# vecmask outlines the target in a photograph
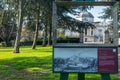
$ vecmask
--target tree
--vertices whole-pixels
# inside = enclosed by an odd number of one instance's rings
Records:
[[[53,21],[48,21],[49,24],[47,25],[49,25],[48,30],[48,40],[46,41],[48,41],[47,45],[51,45],[52,39],[51,40],[52,36],[51,37],[52,30],[52,26],[51,22]]]
[[[47,7],[49,11],[48,17],[47,16],[48,20],[47,18],[48,27],[47,31],[48,30],[47,34],[48,32],[48,40],[46,41],[48,41],[47,45],[51,45],[51,41],[52,41],[51,37],[52,33],[52,0],[47,0],[49,1],[49,5]],[[48,11],[46,12],[47,14],[48,12]],[[47,3],[46,2],[46,4],[47,4]]]
[[[112,6],[110,6],[108,7],[102,10],[104,11],[100,13],[103,13],[103,15],[101,16],[98,17],[101,18],[105,20],[108,19],[112,19],[112,14],[111,16],[113,9],[112,11]],[[118,23],[120,29],[120,23],[119,25],[120,21],[120,3],[118,6]],[[112,25],[113,21],[112,23],[111,21],[111,25]],[[110,25],[111,29],[112,29],[112,26],[111,27]],[[117,1],[118,0],[116,0],[116,1]]]
[[[26,17],[27,22],[26,20],[27,23],[26,28],[27,29],[31,29],[29,30],[34,31],[34,39],[32,47],[32,49],[35,49],[36,47],[36,43],[38,35],[38,31],[41,30],[45,29],[44,30],[44,32],[46,35],[45,34],[46,37],[43,37],[47,39],[47,34],[49,35],[48,39],[51,40],[51,28],[52,24],[51,26],[52,11],[52,0],[46,0],[48,1],[40,0],[30,0],[29,3],[31,5],[29,5]],[[46,39],[43,39],[43,43],[44,41]],[[50,35],[48,33],[49,31]],[[46,43],[45,44],[46,46]]]
[[[10,45],[10,41],[15,39],[16,35],[17,28],[15,24],[16,23],[5,23],[7,24],[3,24],[0,28],[0,38],[1,38],[4,43],[5,41],[5,45],[6,47]]]
[[[47,36],[47,26],[49,25],[46,24],[43,30],[43,41],[42,46],[45,47],[46,46]]]
[[[90,28],[94,28],[95,26],[91,23],[87,22],[79,21],[74,18],[71,17],[65,14],[70,13],[72,13],[70,14],[76,15],[82,12],[83,11],[87,11],[87,10],[92,8],[94,6],[79,6],[75,7],[71,6],[69,7],[61,6],[63,7],[59,7],[58,10],[59,14],[58,12],[58,26],[64,26],[62,28],[66,29],[66,28],[72,31],[77,31],[80,35],[80,43],[83,43],[83,33],[84,29],[86,29],[90,27]],[[76,10],[77,8],[77,12]]]
[[[94,29],[92,28],[96,28],[95,27],[92,23],[80,21],[77,21],[76,25],[77,24],[75,28],[76,29],[72,29],[76,31],[80,34],[80,43],[83,43],[83,37],[84,29],[90,28]]]
[[[42,45],[44,46],[52,44],[51,43],[51,39],[52,25],[52,0],[46,0],[48,1],[44,2],[45,4],[44,5],[44,9],[43,13],[42,22],[44,25],[44,29],[43,27],[44,31],[43,44]],[[48,43],[46,43],[47,40]],[[49,14],[48,15],[48,13],[49,13]]]
[[[20,41],[21,33],[24,20],[26,18],[28,11],[29,13],[29,8],[31,4],[30,5],[30,0],[15,0],[17,5],[16,4],[18,11],[17,9],[18,13],[18,24],[17,22],[18,29],[15,43],[14,47],[14,51],[12,52],[16,53],[19,53]],[[32,1],[33,1],[34,0],[32,0]]]
[[[16,11],[14,9],[14,5],[10,4],[13,2],[11,0],[7,1],[9,0],[3,0],[5,1],[0,1],[0,37],[2,40],[3,41],[4,41],[6,46],[9,46],[10,41],[13,39],[15,39],[16,33],[16,28],[17,30],[16,25],[15,19],[16,17]]]
[[[33,19],[31,20],[35,22],[36,29],[35,27],[34,38],[32,48],[33,49],[37,48],[36,47],[36,43],[38,36],[38,31],[42,29],[44,29],[44,33],[45,35],[46,36],[47,32],[47,30],[46,26],[49,26],[46,24],[48,24],[47,20],[50,21],[48,20],[52,21],[48,18],[53,16],[47,16],[50,14],[48,14],[50,11],[49,6],[50,8],[49,3],[50,0],[45,1],[43,0],[34,0],[36,1],[32,0],[31,0],[32,4],[30,6],[30,10],[31,10],[30,15],[34,17],[32,17]],[[32,15],[31,13],[32,11],[33,13]],[[47,37],[45,37],[43,37],[45,38]],[[44,39],[42,39],[44,40],[46,39]]]
[[[79,38],[80,38],[80,43],[83,43],[83,33],[84,33],[84,29],[87,29],[87,28],[95,28],[94,24],[90,23],[90,22],[77,21],[79,20],[73,19],[73,18],[70,19],[70,17],[68,17],[66,18],[67,20],[66,20],[67,27],[69,30],[78,32],[80,34],[80,37]],[[70,25],[70,24],[72,24]],[[73,25],[71,26],[71,25]],[[67,18],[68,18],[68,19]],[[70,25],[70,26],[69,25]],[[74,27],[73,27],[74,26]]]
[[[37,48],[36,47],[36,43],[38,36],[39,24],[39,19],[40,21],[39,16],[40,18],[39,14],[40,16],[40,9],[41,11],[40,6],[41,8],[40,4],[41,6],[41,1],[37,0],[36,1],[36,11],[35,9],[36,13],[35,12],[36,16],[35,19],[36,23],[36,27],[34,37],[32,48],[33,49]]]
[[[19,0],[18,3],[19,1],[19,5],[18,9],[19,7],[18,12],[18,24],[17,25],[18,29],[15,43],[13,52],[15,53],[19,53],[20,51],[19,52],[20,42],[21,32],[22,28],[23,18],[23,10],[24,10],[23,6],[24,0]]]
[[[112,14],[111,16],[112,10],[112,6],[108,7],[102,10],[104,11],[100,13],[103,13],[103,15],[98,17],[106,20],[107,19],[112,19]]]

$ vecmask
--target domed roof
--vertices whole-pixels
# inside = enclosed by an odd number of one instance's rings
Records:
[[[87,11],[84,11],[82,12],[77,16],[82,17],[87,17],[94,18],[94,17],[91,13]]]

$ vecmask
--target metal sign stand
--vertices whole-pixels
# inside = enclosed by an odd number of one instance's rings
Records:
[[[101,74],[102,80],[111,80],[110,75],[109,73],[103,73]]]
[[[68,80],[69,74],[70,73],[60,73],[60,80]],[[85,80],[85,73],[78,73],[78,80]],[[108,80],[106,78],[103,80]]]
[[[57,6],[55,2],[53,2],[53,13],[52,24],[53,38],[53,47],[57,42],[56,35],[57,37],[56,33],[57,34],[56,28],[57,30],[56,25],[57,27]],[[113,30],[114,38],[113,42],[114,46],[118,46],[117,35],[118,37],[117,30],[118,30],[117,26],[116,22],[117,24],[117,5],[119,5],[115,3],[115,5],[113,7],[113,14],[114,12],[113,17],[113,22],[114,20],[113,27],[114,25]],[[101,77],[102,80],[111,80],[110,75],[110,73],[100,73]],[[61,74],[60,72],[60,80],[68,80],[69,74],[69,73],[62,72]],[[78,73],[78,80],[85,80],[85,73]],[[78,5],[81,3],[76,3],[78,2],[74,3],[71,3],[67,5],[75,4],[73,5]],[[87,3],[83,3],[86,5],[87,5],[91,2]],[[101,5],[101,3],[97,3],[97,5]],[[79,1],[86,1],[84,0],[76,0]],[[107,4],[103,2],[102,4],[105,5]],[[96,5],[95,4],[94,2],[93,3],[92,5]],[[62,3],[62,5],[65,5],[65,3]],[[107,3],[111,5],[109,2]],[[93,1],[95,1],[93,0],[90,1]],[[88,1],[89,1],[89,0],[86,0]]]
[[[101,73],[101,76],[102,80],[111,80],[110,75],[109,73]],[[60,80],[68,80],[69,74],[70,73],[60,73]],[[85,80],[85,73],[78,73],[78,80]]]
[[[70,73],[60,73],[60,80],[68,80],[69,74]]]

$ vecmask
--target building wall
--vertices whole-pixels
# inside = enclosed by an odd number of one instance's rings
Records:
[[[76,18],[77,20],[85,22],[91,22],[89,23],[94,22],[94,18],[89,17],[85,17],[79,18],[80,17]]]
[[[93,29],[91,28],[86,29],[88,30],[84,30],[84,40],[83,38],[84,43],[104,43],[105,41],[105,33],[104,33],[106,29],[105,26],[97,24],[95,26],[97,27]],[[77,32],[72,31],[68,30],[65,31],[65,36],[71,38],[80,38],[80,36],[78,35],[81,35]]]

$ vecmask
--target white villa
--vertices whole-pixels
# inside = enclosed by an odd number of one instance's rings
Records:
[[[84,30],[84,43],[104,43],[105,41],[105,33],[106,29],[105,24],[104,24],[100,22],[94,22],[94,17],[91,13],[87,11],[84,11],[80,13],[76,18],[76,19],[80,21],[93,23],[95,26],[95,28],[94,29],[90,28]],[[65,36],[71,38],[79,38],[79,33],[78,32],[74,32],[69,30],[66,30]]]

